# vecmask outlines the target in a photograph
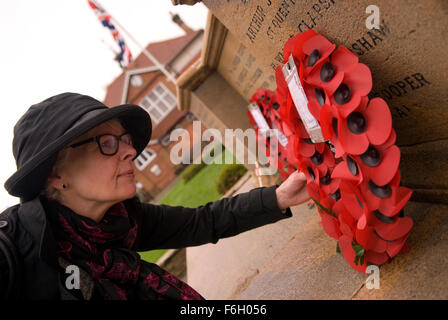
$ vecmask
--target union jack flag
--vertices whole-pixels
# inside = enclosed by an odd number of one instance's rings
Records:
[[[126,44],[123,38],[120,34],[117,29],[111,21],[111,17],[101,6],[97,1],[93,0],[88,0],[88,3],[104,27],[108,28],[111,32],[114,39],[119,46],[120,52],[118,56],[118,60],[122,68],[128,68],[132,60],[132,56],[131,52],[129,48]]]

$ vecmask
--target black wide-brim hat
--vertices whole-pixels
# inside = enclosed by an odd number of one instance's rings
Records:
[[[11,195],[20,197],[22,201],[28,201],[38,196],[43,188],[57,157],[58,152],[78,137],[102,123],[115,118],[120,119],[125,129],[132,134],[134,146],[137,152],[137,157],[144,149],[150,140],[152,128],[150,116],[143,108],[132,104],[125,104],[110,108],[94,98],[84,95],[73,93],[62,93],[31,106],[14,127],[13,152],[17,166],[17,170],[5,183],[5,188]]]

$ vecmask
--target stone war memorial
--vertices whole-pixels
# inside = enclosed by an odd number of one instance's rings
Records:
[[[406,242],[410,249],[378,267],[379,278],[376,287],[369,282],[369,267],[365,273],[354,270],[336,250],[336,241],[322,229],[321,215],[304,205],[293,209],[294,215],[288,222],[238,236],[236,240],[225,239],[217,244],[187,249],[187,281],[210,299],[448,299],[448,140],[448,63],[446,57],[448,50],[448,2],[440,0],[349,1],[339,0],[233,0],[224,1],[202,0],[209,12],[201,59],[177,80],[179,107],[184,110],[190,110],[209,127],[223,131],[227,128],[251,128],[247,110],[250,101],[258,89],[277,91],[278,67],[284,67],[286,60],[284,47],[288,40],[312,30],[336,46],[343,46],[361,63],[370,69],[372,85],[365,100],[380,98],[387,102],[396,136],[395,144],[400,149],[399,164],[401,186],[412,190],[412,195],[400,215],[412,219],[413,227]],[[193,5],[199,1],[171,0],[175,5]],[[212,262],[220,256],[225,256],[226,261]],[[201,267],[201,259],[208,260],[207,267]],[[213,276],[216,281],[207,285],[207,279]],[[222,280],[216,277],[222,272]]]

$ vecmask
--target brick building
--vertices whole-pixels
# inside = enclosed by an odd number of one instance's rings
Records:
[[[134,160],[136,180],[139,194],[144,196],[147,200],[152,198],[167,186],[177,175],[183,169],[184,165],[175,165],[170,160],[170,151],[177,142],[170,141],[170,134],[174,129],[182,128],[188,131],[192,140],[193,123],[194,117],[190,111],[182,111],[178,108],[176,88],[176,84],[147,56],[152,55],[165,69],[175,79],[199,59],[202,46],[203,30],[194,31],[184,24],[177,14],[172,19],[186,32],[183,36],[147,45],[146,50],[149,54],[141,53],[131,64],[129,68],[124,70],[121,74],[108,85],[104,103],[110,107],[127,103],[137,104],[145,109],[151,116],[153,129],[151,139],[148,145],[141,155]]]

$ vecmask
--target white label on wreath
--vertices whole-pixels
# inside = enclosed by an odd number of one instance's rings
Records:
[[[297,69],[292,55],[290,55],[289,60],[282,69],[292,98],[299,114],[311,139],[314,143],[321,142],[325,141],[322,134],[320,126],[318,122],[315,117],[311,114],[308,108],[308,100],[305,93],[298,75]]]
[[[276,129],[277,136],[280,143],[283,147],[286,147],[287,143],[288,145],[288,140],[286,136],[279,130],[277,126],[273,123],[273,128]]]
[[[258,105],[255,101],[248,106],[248,108],[252,115],[257,125],[262,133],[265,133],[271,129],[269,126]]]

